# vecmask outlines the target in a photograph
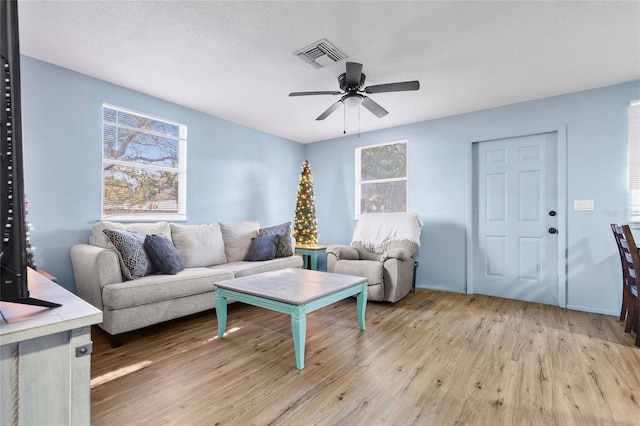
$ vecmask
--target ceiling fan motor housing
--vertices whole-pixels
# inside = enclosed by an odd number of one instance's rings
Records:
[[[349,92],[361,90],[364,85],[366,77],[364,73],[361,73],[360,82],[358,86],[356,87],[347,87],[346,82],[346,73],[343,73],[338,77],[339,85],[342,91]]]

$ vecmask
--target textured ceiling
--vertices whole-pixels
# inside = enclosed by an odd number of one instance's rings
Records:
[[[640,79],[640,1],[482,2],[378,2],[360,1],[318,2],[124,1],[50,1],[19,0],[21,50],[23,54],[259,130],[303,143],[343,136],[345,117],[347,134],[380,129],[633,80]],[[348,61],[363,63],[368,85],[419,79],[422,88],[416,92],[387,93],[370,96],[391,113],[379,120],[363,108],[358,121],[358,110],[338,110],[323,122],[314,119],[339,98],[335,96],[287,97],[291,91],[339,90],[337,76],[345,71],[345,60],[317,70],[292,53],[324,37],[348,55]]]

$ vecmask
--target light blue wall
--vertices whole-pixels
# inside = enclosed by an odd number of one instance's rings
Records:
[[[610,314],[619,313],[621,290],[620,268],[609,226],[610,222],[624,222],[628,204],[627,177],[627,105],[630,100],[640,98],[640,81],[455,116],[385,130],[304,145],[276,137],[48,64],[28,57],[22,57],[23,126],[26,192],[31,202],[29,213],[37,265],[57,276],[61,285],[73,291],[74,285],[68,250],[75,243],[86,242],[92,225],[100,218],[101,158],[101,104],[105,102],[185,123],[188,127],[188,223],[255,219],[264,224],[274,224],[293,219],[297,188],[302,160],[309,159],[313,173],[320,243],[349,243],[354,223],[354,147],[405,139],[409,140],[409,210],[419,213],[425,222],[421,246],[417,256],[420,263],[417,280],[419,286],[459,292],[466,291],[467,202],[469,194],[469,141],[494,135],[520,134],[524,131],[565,125],[567,132],[567,224],[568,268],[567,303],[570,308]],[[572,212],[573,200],[594,199],[594,212]]]
[[[531,130],[562,126],[567,130],[567,229],[564,229],[568,250],[567,306],[574,309],[611,314],[619,314],[622,292],[619,260],[609,224],[613,222],[625,222],[628,203],[627,178],[627,113],[629,100],[640,98],[640,81],[628,83],[440,119],[384,130],[314,143],[306,146],[306,156],[313,170],[319,237],[321,243],[350,243],[354,222],[354,151],[355,147],[407,139],[409,143],[409,210],[420,214],[425,224],[418,254],[419,266],[417,280],[419,286],[458,292],[466,292],[467,213],[468,209],[470,161],[468,155],[469,141],[492,136],[518,135]],[[595,201],[595,212],[573,212],[573,200],[591,199]]]
[[[21,70],[25,177],[25,190],[30,202],[28,218],[32,225],[31,241],[36,248],[35,260],[38,267],[55,275],[61,285],[71,290],[75,288],[69,255],[70,246],[79,242],[87,242],[92,225],[101,218],[101,109],[104,102],[184,123],[188,126],[187,164],[188,170],[187,221],[194,224],[237,220],[257,220],[266,227],[294,219],[295,201],[304,151],[303,145],[245,127],[27,57],[22,57]]]

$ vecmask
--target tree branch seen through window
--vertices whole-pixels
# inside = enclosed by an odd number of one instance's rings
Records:
[[[365,213],[398,212],[407,212],[407,140],[385,144],[356,148],[356,216]]]
[[[186,192],[186,126],[165,120],[155,118],[107,105],[103,105],[103,200],[102,217],[124,219],[131,217],[140,218],[147,215],[151,219],[163,218],[179,220],[184,219],[186,208],[185,196]]]

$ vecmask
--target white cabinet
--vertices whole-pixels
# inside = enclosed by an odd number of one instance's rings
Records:
[[[90,425],[90,358],[91,348],[90,325],[102,322],[102,312],[34,271],[28,270],[28,278],[31,297],[63,305],[52,309],[26,305],[0,302],[0,425]]]

